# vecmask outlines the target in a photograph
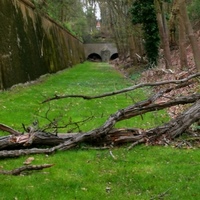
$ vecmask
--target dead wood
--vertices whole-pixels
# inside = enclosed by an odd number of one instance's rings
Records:
[[[200,100],[199,100],[195,103],[189,108],[184,112],[174,119],[167,123],[162,126],[152,129],[146,132],[146,134],[148,137],[148,142],[151,143],[161,142],[166,139],[168,139],[170,140],[182,134],[188,128],[194,123],[199,121],[198,120],[200,119]]]
[[[41,132],[35,132],[31,133],[27,133],[16,136],[12,135],[13,136],[6,136],[0,137],[0,150],[7,149],[17,149],[21,148],[23,149],[28,146],[31,147],[34,145],[43,145],[54,146],[64,142],[64,139],[55,135],[47,133]],[[67,138],[71,136],[69,136],[64,137]]]
[[[151,144],[164,144],[166,140],[171,140],[184,132],[192,124],[200,119],[200,94],[194,94],[189,96],[178,97],[174,99],[167,102],[156,103],[155,100],[158,99],[154,96],[145,101],[140,102],[118,111],[109,117],[107,121],[100,127],[85,133],[55,135],[47,133],[39,132],[28,133],[24,135],[16,136],[13,135],[9,136],[0,137],[0,157],[17,157],[22,155],[35,154],[48,154],[73,148],[83,143],[91,144],[95,146],[112,145],[112,146],[117,145],[128,143],[133,143],[132,147],[138,144],[142,143]],[[149,130],[145,130],[133,128],[134,129],[114,129],[114,125],[118,122],[129,118],[147,113],[152,111],[159,110],[172,106],[180,104],[186,104],[188,103],[194,103],[189,109],[180,115],[178,117],[163,125]],[[38,145],[40,146],[45,145],[45,148],[32,148]],[[27,142],[30,142],[31,137],[31,143],[29,148],[27,148]],[[156,97],[160,97],[157,94]]]
[[[28,165],[24,166],[11,170],[0,170],[0,174],[9,175],[20,175],[22,172],[27,171],[37,170],[41,170],[45,168],[49,168],[53,166],[53,164],[45,164],[41,165]]]
[[[10,127],[7,126],[3,124],[0,124],[0,130],[5,131],[13,135],[17,135],[16,136],[21,134],[19,132],[15,130]]]

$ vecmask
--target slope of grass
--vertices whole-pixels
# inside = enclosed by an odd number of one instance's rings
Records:
[[[42,164],[47,163],[56,164],[51,168],[41,171],[31,172],[23,176],[16,177],[0,175],[0,200],[8,200],[12,199],[25,200],[56,200],[54,199],[63,200],[67,199],[72,200],[97,200],[108,199],[112,200],[131,199],[135,200],[164,199],[174,200],[177,199],[185,200],[192,199],[200,199],[199,188],[200,161],[198,149],[187,149],[183,150],[166,147],[155,147],[139,146],[127,152],[126,147],[113,149],[112,152],[116,158],[116,161],[111,156],[109,150],[100,151],[96,150],[86,150],[76,149],[65,152],[61,152],[51,155],[34,155],[35,159],[32,164]],[[85,63],[75,67],[53,75],[43,78],[36,84],[26,87],[19,86],[12,90],[0,93],[0,104],[1,108],[0,117],[0,123],[3,123],[22,131],[21,123],[29,124],[37,118],[40,122],[40,126],[44,126],[49,121],[43,118],[47,117],[52,120],[58,115],[60,121],[69,121],[69,116],[73,120],[78,121],[93,115],[93,119],[83,124],[80,129],[84,131],[100,126],[111,113],[128,105],[134,101],[143,100],[149,93],[148,89],[144,92],[143,90],[135,91],[130,93],[131,97],[124,94],[102,99],[87,101],[80,99],[65,99],[52,102],[48,104],[40,104],[43,100],[55,94],[75,94],[94,95],[123,88],[131,85],[132,82],[123,78],[120,74],[111,67],[106,64],[100,63]],[[166,117],[164,112],[154,113],[132,119],[126,122],[122,122],[117,126],[142,127],[146,128],[160,124]],[[0,168],[5,169],[11,169],[21,166],[28,156],[24,156],[16,159],[4,159],[0,160]],[[0,132],[2,135],[7,133]]]

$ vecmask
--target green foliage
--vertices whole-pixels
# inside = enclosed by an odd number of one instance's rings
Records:
[[[84,42],[95,42],[96,38],[95,40],[96,35],[100,32],[96,29],[97,18],[96,20],[95,12],[95,8],[91,7],[93,6],[88,5],[86,9],[85,15],[86,23],[87,21],[87,26],[85,26],[83,37]]]
[[[37,10],[42,14],[44,13],[48,15],[58,23],[62,26],[69,30],[73,35],[77,36],[80,40],[84,40],[85,37],[92,32],[94,32],[96,28],[96,22],[95,9],[91,6],[87,6],[83,12],[83,2],[79,0],[65,0],[59,1],[45,0],[45,3],[44,1],[32,0],[33,1],[35,5]]]
[[[136,0],[133,4],[132,9],[131,7],[132,19],[133,24],[142,24],[144,34],[143,32],[143,34],[145,42],[144,44],[150,66],[155,65],[157,64],[159,49],[160,38],[159,37],[159,32],[156,18],[156,14],[154,4],[154,0]]]
[[[199,0],[193,0],[192,2],[188,7],[189,15],[192,20],[198,21],[200,18],[200,4]]]
[[[76,35],[76,32],[73,30],[72,25],[71,23],[65,22],[64,24],[63,22],[64,29],[65,27],[68,31],[74,35]]]
[[[87,33],[87,22],[84,16],[81,18],[79,18],[75,21],[68,23],[68,25],[69,23],[72,31],[73,29],[74,35],[75,35],[82,40],[84,39],[84,37]]]

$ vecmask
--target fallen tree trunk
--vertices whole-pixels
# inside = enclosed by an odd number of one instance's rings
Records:
[[[153,144],[162,144],[167,140],[171,140],[184,132],[192,124],[200,119],[200,94],[196,94],[186,97],[180,97],[170,101],[166,102],[156,103],[149,100],[144,101],[137,103],[122,110],[117,111],[115,114],[111,115],[107,121],[100,127],[85,133],[67,134],[60,134],[56,135],[39,132],[28,133],[24,135],[12,135],[8,136],[0,137],[0,157],[15,157],[23,155],[32,154],[39,154],[43,153],[48,154],[53,153],[58,150],[62,151],[70,149],[75,147],[83,142],[97,146],[102,145],[117,145],[127,143],[133,143],[133,146],[140,143]],[[157,127],[149,130],[135,129],[113,129],[114,125],[119,121],[127,119],[135,116],[144,114],[144,113],[162,109],[174,105],[183,104],[187,103],[194,103],[188,110],[183,113],[176,118],[167,123],[162,126]],[[48,145],[48,148],[31,148],[38,145],[40,146],[44,145]]]

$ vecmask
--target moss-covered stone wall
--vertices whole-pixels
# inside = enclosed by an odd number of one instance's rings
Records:
[[[40,15],[36,10],[33,4],[27,0],[0,0],[0,89],[6,89],[17,83],[23,83],[37,78],[41,75],[48,73],[53,73],[72,66],[85,60],[84,49],[83,44],[76,38],[50,18]]]

